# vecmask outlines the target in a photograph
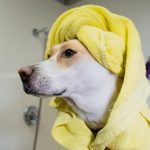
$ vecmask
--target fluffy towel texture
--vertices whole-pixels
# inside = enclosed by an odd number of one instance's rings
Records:
[[[113,150],[150,150],[150,111],[147,105],[147,101],[146,100],[150,92],[150,88],[145,76],[145,67],[143,55],[141,50],[140,39],[137,31],[132,21],[125,17],[114,14],[102,7],[94,5],[86,5],[80,7],[74,8],[66,12],[59,17],[54,24],[50,32],[47,44],[47,48],[45,54],[46,59],[51,53],[51,47],[56,44],[72,39],[78,39],[83,43],[94,58],[102,65],[117,75],[123,78],[123,82],[122,87],[111,112],[108,119],[107,123],[103,129],[99,131],[95,137],[91,131],[82,120],[78,118],[71,108],[67,105],[63,99],[54,98],[50,105],[58,109],[58,114],[52,132],[54,138],[61,144],[70,150],[103,150],[107,147]]]

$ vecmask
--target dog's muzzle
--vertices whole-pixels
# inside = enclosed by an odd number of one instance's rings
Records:
[[[39,71],[36,66],[29,66],[21,68],[18,72],[22,81],[24,90],[27,94],[31,94],[37,96],[59,96],[63,95],[66,91],[66,89],[65,88],[57,90],[52,90],[50,86],[51,85],[51,81],[49,77],[43,76],[40,75]]]

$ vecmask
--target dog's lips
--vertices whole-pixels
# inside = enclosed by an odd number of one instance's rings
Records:
[[[54,92],[50,94],[51,93],[46,93],[34,90],[29,86],[26,84],[24,84],[23,87],[24,87],[24,91],[28,94],[29,94],[40,97],[41,96],[45,97],[50,96],[60,96],[64,94],[67,90],[65,89],[60,92],[56,91],[58,92]]]
[[[66,91],[66,90],[65,88],[62,92],[54,93],[51,95],[55,96],[59,96],[63,95]]]
[[[53,93],[51,94],[39,93],[31,91],[30,92],[29,94],[39,97],[48,97],[55,96],[59,96],[63,95],[66,91],[67,90],[63,90],[62,92]]]
[[[26,85],[28,84],[23,84],[24,91],[28,94],[32,93],[31,92],[30,86]]]

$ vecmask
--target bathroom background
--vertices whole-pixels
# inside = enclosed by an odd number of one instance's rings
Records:
[[[17,73],[18,69],[23,66],[29,65],[42,60],[43,58],[45,40],[47,35],[47,29],[49,30],[56,18],[63,12],[73,7],[78,6],[85,4],[98,4],[106,7],[113,12],[119,14],[124,15],[132,19],[135,23],[139,31],[141,36],[142,44],[145,60],[147,60],[150,53],[150,6],[150,1],[148,0],[86,0],[70,0],[71,2],[67,5],[60,3],[61,0],[0,0],[0,150],[63,150],[51,137],[50,129],[52,125],[55,118],[56,112],[53,108],[48,107],[48,99],[42,100],[33,96],[27,95],[23,92],[22,85],[19,77]],[[33,125],[27,125],[24,120],[24,113],[32,106],[39,108],[40,106],[40,118],[39,123],[36,124],[36,111],[30,114],[29,118],[33,121]],[[40,30],[39,34],[35,36],[32,32],[35,28]],[[41,30],[44,28],[46,30]]]

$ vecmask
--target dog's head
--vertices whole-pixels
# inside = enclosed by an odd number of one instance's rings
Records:
[[[103,81],[105,71],[104,67],[103,67],[97,63],[84,46],[77,40],[72,40],[56,45],[52,48],[52,53],[51,57],[47,60],[34,65],[21,68],[19,71],[20,76],[22,80],[24,89],[26,93],[38,96],[64,96],[69,97],[75,94],[86,94],[86,92],[92,92],[93,88],[94,88],[93,84],[99,84],[97,81],[97,73],[101,71],[102,71],[101,77],[101,81]]]

